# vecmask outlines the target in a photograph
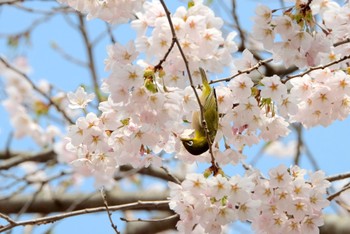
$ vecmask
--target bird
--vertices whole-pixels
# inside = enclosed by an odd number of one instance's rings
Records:
[[[205,72],[203,68],[199,68],[200,73],[202,81],[202,93],[200,97],[200,103],[203,108],[203,116],[205,120],[208,132],[206,134],[206,129],[204,128],[202,119],[200,111],[193,112],[192,117],[192,122],[191,124],[194,131],[193,138],[180,138],[183,144],[187,151],[193,155],[199,155],[205,152],[209,149],[209,145],[208,138],[210,139],[210,143],[213,143],[218,129],[219,116],[218,111],[217,99],[215,89],[210,86]]]

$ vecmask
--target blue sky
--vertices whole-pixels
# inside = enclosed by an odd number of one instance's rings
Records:
[[[81,43],[81,37],[78,33],[67,26],[62,15],[56,16],[46,23],[39,26],[32,33],[29,45],[24,44],[16,49],[7,47],[3,35],[9,33],[19,32],[28,27],[31,21],[39,17],[30,13],[24,13],[6,6],[0,10],[0,54],[10,58],[20,55],[26,56],[34,70],[30,77],[35,81],[42,79],[47,79],[60,89],[73,92],[81,84],[90,80],[89,74],[86,70],[68,62],[52,49],[51,45],[55,43],[68,52],[86,61],[86,52]],[[320,167],[330,175],[348,171],[350,163],[350,157],[348,147],[350,143],[349,133],[350,129],[350,118],[344,121],[337,121],[329,128],[319,127],[304,131],[304,138]],[[56,233],[73,233],[74,228],[78,227],[80,232],[85,234],[102,233],[114,233],[111,227],[106,214],[94,214],[70,218],[58,223],[55,229]],[[251,18],[253,15],[255,6],[258,1],[249,1],[241,0],[237,2],[242,25],[249,30],[252,26]],[[103,67],[103,61],[106,56],[106,46],[111,43],[104,38],[94,50],[97,66],[98,76],[102,79],[108,76]],[[4,149],[6,139],[11,129],[7,114],[0,105],[0,149]],[[115,26],[115,35],[118,41],[123,44],[135,36],[126,25]],[[281,163],[289,164],[292,160],[278,160],[269,156],[258,162],[258,167],[264,172]],[[101,32],[105,25],[99,20],[88,21],[89,36],[94,39]],[[13,142],[12,147],[19,149],[37,149],[28,138]],[[37,9],[54,3],[47,3],[40,1],[34,1],[27,5]],[[245,151],[249,159],[257,153],[258,148],[254,147]],[[303,156],[301,160],[301,165],[308,169],[312,168],[307,158]],[[41,233],[49,227],[44,225],[38,228],[35,233]],[[165,1],[171,3],[171,9],[181,1]],[[116,212],[112,217],[118,221],[119,217]],[[17,233],[21,233],[23,229],[17,228]],[[241,171],[238,167],[231,169]],[[288,139],[294,139],[292,134]],[[1,91],[0,98],[4,98]]]

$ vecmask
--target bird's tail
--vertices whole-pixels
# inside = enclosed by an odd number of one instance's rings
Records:
[[[199,68],[202,80],[202,83],[205,89],[210,89],[210,84],[209,86],[208,80],[206,74],[206,73],[203,68],[199,67],[201,68]]]

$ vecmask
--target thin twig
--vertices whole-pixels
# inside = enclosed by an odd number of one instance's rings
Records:
[[[168,56],[172,50],[175,44],[176,41],[173,36],[172,41],[170,47],[169,46],[168,50],[164,56],[154,68],[155,72],[158,70],[160,70],[162,67],[162,65],[166,60]]]
[[[105,25],[106,23],[106,30],[99,33],[100,34],[95,37],[95,38],[91,40],[91,46],[93,47],[97,44],[103,39],[107,36],[109,36],[111,40],[111,41],[113,44],[117,42],[116,41],[113,34],[112,35],[111,25],[106,22]]]
[[[43,10],[39,9],[31,8],[25,6],[21,3],[15,3],[14,6],[19,9],[27,12],[36,14],[51,15],[57,12],[55,8],[53,8],[50,10]],[[56,8],[58,9],[62,9],[62,7],[58,7],[60,8]],[[66,7],[65,7],[66,9],[68,8]]]
[[[51,12],[51,14],[47,14],[37,19],[33,20],[29,27],[22,31],[17,33],[9,34],[0,34],[0,37],[8,37],[12,35],[20,36],[28,34],[33,31],[36,27],[43,23],[47,23],[51,17],[52,18],[54,16],[54,12]]]
[[[273,141],[269,141],[265,143],[259,150],[255,156],[250,162],[250,165],[255,166],[256,166],[257,162],[260,160],[264,153],[264,152],[269,146],[272,142]]]
[[[79,30],[79,25],[74,21],[72,19],[69,15],[65,14],[62,15],[63,18],[67,24],[69,26],[74,30]]]
[[[350,59],[350,54],[339,59],[324,65],[313,67],[312,67],[301,73],[295,75],[287,76],[286,75],[286,79],[283,81],[281,82],[285,83],[291,79],[298,77],[301,77],[315,70],[325,69],[326,68],[339,63],[344,61],[348,59]]]
[[[338,200],[334,201],[341,207],[346,210],[346,211],[350,213],[350,206],[346,203],[348,202],[339,201],[341,200]]]
[[[338,42],[333,44],[334,48],[335,47],[348,43],[350,43],[350,38],[348,38],[342,41],[340,41]]]
[[[64,51],[60,46],[56,44],[52,44],[51,48],[61,55],[62,57],[68,61],[69,61],[79,66],[84,67],[88,67],[88,65],[87,63],[82,61],[77,58],[76,58],[70,54]]]
[[[10,223],[11,224],[16,224],[16,221],[15,221],[11,218],[8,216],[4,214],[0,213],[0,218],[4,219]]]
[[[17,182],[17,185],[15,191],[11,191],[11,193],[3,197],[0,197],[0,201],[3,201],[11,199],[17,195],[21,194],[27,187],[28,189],[29,183],[27,182],[23,185],[19,186]]]
[[[325,179],[331,182],[345,179],[350,178],[350,172],[346,173],[340,174],[337,175],[329,176]]]
[[[241,47],[244,48],[245,48],[245,34],[240,24],[239,18],[237,13],[237,9],[236,0],[232,0],[232,15],[236,25],[236,27],[239,33],[241,40]]]
[[[28,184],[40,183],[40,187],[34,192],[32,196],[21,209],[18,213],[17,211],[17,218],[15,219],[19,219],[19,218],[22,214],[27,213],[27,209],[33,204],[43,189],[45,185],[54,180],[60,178],[67,174],[64,172],[62,172],[57,175],[51,177],[42,181],[33,181],[27,180]]]
[[[97,191],[96,191],[92,193],[87,195],[84,194],[83,196],[79,196],[77,200],[76,198],[73,203],[70,205],[66,211],[66,212],[70,212],[76,209],[77,206],[86,201],[90,199],[97,194]]]
[[[248,164],[243,161],[241,162],[243,169],[247,171],[252,170],[253,167],[249,164]]]
[[[32,205],[37,198],[39,194],[43,189],[46,183],[41,183],[40,187],[34,192],[32,196],[20,210],[16,215],[16,219],[19,219],[22,214],[26,213],[27,209]]]
[[[120,234],[120,233],[117,228],[117,227],[114,223],[112,219],[112,215],[109,209],[108,203],[107,201],[106,194],[103,188],[101,190],[101,195],[104,203],[105,209],[106,207],[106,212],[107,212],[110,223],[112,228],[114,229],[115,233]]]
[[[327,200],[331,201],[335,198],[337,197],[343,192],[350,189],[350,185],[349,185],[347,186],[346,186],[339,191],[327,197]]]
[[[168,176],[170,177],[175,181],[176,181],[177,184],[181,184],[181,182],[177,177],[170,173],[168,169],[166,167],[162,166],[161,169],[163,169]]]
[[[315,170],[320,170],[320,168],[317,162],[317,161],[311,152],[307,144],[306,145],[304,141],[303,148],[303,149],[306,155],[310,161],[310,162],[313,166]]]
[[[43,166],[43,168],[38,168],[38,170],[33,171],[29,173],[22,177],[18,177],[11,175],[6,175],[2,174],[2,176],[9,178],[10,178],[14,181],[2,187],[1,190],[17,188],[13,191],[11,193],[4,197],[0,197],[0,201],[2,201],[12,199],[16,196],[20,194],[31,185],[36,184],[41,184],[39,189],[32,195],[31,196],[29,200],[28,198],[24,204],[23,203],[22,209],[26,209],[30,206],[31,206],[34,201],[35,203],[35,199],[39,194],[43,188],[44,185],[54,180],[58,179],[62,177],[70,174],[70,173],[62,171],[62,172],[49,178],[42,180],[36,180],[30,179],[30,175],[31,176],[35,175],[38,171],[42,171],[47,166]],[[25,184],[20,186],[24,182]],[[18,212],[16,213],[20,213],[22,212]]]
[[[116,42],[116,41],[113,34],[110,24],[106,23],[107,32],[109,36],[112,43],[115,44]]]
[[[150,166],[152,167],[137,169],[137,173],[150,176],[153,177],[168,181],[171,181],[177,183],[177,180],[182,181],[184,180],[184,175],[180,175],[178,172],[175,176],[173,172],[172,174],[174,175],[169,175],[168,173],[164,173],[164,169],[154,167]],[[132,171],[130,172],[135,172],[134,168],[125,165],[120,167],[120,171],[123,172]],[[120,176],[119,176],[115,178],[118,179],[119,179]],[[127,175],[129,175],[128,172]]]
[[[158,222],[170,220],[176,218],[180,216],[177,214],[175,214],[167,217],[155,219],[140,219],[142,218],[134,219],[127,219],[122,217],[120,218],[122,221],[129,222]]]
[[[210,84],[222,82],[228,82],[238,76],[244,74],[248,74],[255,70],[256,70],[260,67],[274,60],[272,58],[268,58],[270,59],[262,60],[260,61],[253,66],[249,68],[244,70],[240,70],[235,74],[229,77],[225,78],[223,78],[211,81]]]
[[[304,144],[303,145],[302,132],[302,125],[300,124],[295,124],[294,127],[296,131],[297,135],[297,142],[295,154],[294,159],[294,163],[295,165],[299,165],[300,158],[302,149]]]
[[[88,63],[91,75],[94,91],[98,100],[98,102],[101,102],[102,100],[99,89],[99,85],[97,75],[95,64],[95,62],[92,49],[92,43],[91,43],[87,33],[86,28],[84,17],[82,14],[78,13],[77,13],[79,21],[79,29],[83,39],[86,49],[88,57]]]
[[[5,153],[6,157],[9,157],[11,153],[10,152],[10,148],[13,138],[13,131],[11,131],[8,136],[7,141],[6,139],[5,149]]]

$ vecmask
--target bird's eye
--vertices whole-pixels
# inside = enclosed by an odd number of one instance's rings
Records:
[[[193,141],[191,140],[187,142],[186,142],[188,146],[192,146],[193,145]]]

